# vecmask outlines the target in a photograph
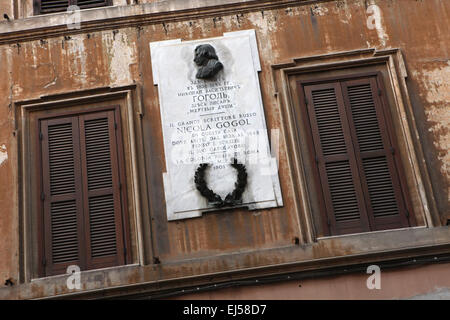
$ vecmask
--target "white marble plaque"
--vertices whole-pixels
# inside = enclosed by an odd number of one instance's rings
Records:
[[[174,40],[150,43],[154,83],[158,88],[163,130],[165,156],[167,172],[163,174],[168,221],[201,216],[203,212],[217,210],[197,189],[193,178],[200,163],[206,163],[210,165],[206,173],[206,180],[209,188],[224,199],[235,187],[238,172],[230,166],[233,157],[246,166],[248,175],[246,188],[242,196],[242,203],[238,207],[246,207],[250,210],[282,206],[282,200],[279,182],[276,157],[272,157],[268,137],[258,77],[260,66],[257,46],[254,30],[227,33],[222,37],[190,41]],[[194,61],[194,50],[200,44],[208,44],[214,47],[223,68],[213,79],[203,80],[195,78],[198,68]]]

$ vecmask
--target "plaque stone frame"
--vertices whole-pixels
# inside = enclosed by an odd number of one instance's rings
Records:
[[[221,37],[187,41],[179,39],[150,43],[151,60],[154,84],[158,87],[166,166],[167,172],[163,173],[163,179],[168,221],[199,217],[205,212],[244,207],[250,210],[278,207],[283,206],[276,158],[271,155],[258,74],[261,70],[255,30],[245,30],[227,33]],[[197,190],[194,176],[198,166],[207,163],[210,171],[208,185],[225,199],[226,194],[233,190],[237,175],[230,166],[231,162],[226,163],[229,152],[229,148],[239,162],[244,164],[248,174],[248,183],[242,195],[242,200],[229,206],[218,207],[211,203]],[[200,79],[196,77],[199,68],[193,60],[195,48],[205,44],[212,46],[217,52],[218,59],[224,66],[210,79]]]

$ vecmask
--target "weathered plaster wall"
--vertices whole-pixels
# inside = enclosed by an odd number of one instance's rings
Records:
[[[172,19],[136,26],[76,33],[16,43],[12,40],[0,46],[0,72],[3,76],[0,86],[0,203],[0,287],[7,278],[18,279],[19,269],[18,166],[17,143],[14,133],[13,115],[11,106],[14,101],[36,98],[42,95],[70,92],[76,90],[136,83],[142,87],[142,99],[145,110],[143,128],[149,185],[151,185],[150,206],[153,212],[153,228],[156,252],[163,262],[175,262],[185,259],[205,258],[215,255],[289,246],[298,235],[298,218],[292,208],[294,197],[285,141],[280,142],[280,178],[285,208],[250,213],[237,210],[190,220],[167,223],[165,214],[161,172],[165,171],[157,88],[153,84],[148,42],[179,38],[187,40],[221,36],[224,32],[252,29],[256,30],[262,66],[260,77],[268,129],[281,128],[281,115],[273,95],[271,65],[298,57],[365,48],[401,48],[409,73],[408,84],[419,131],[420,142],[424,150],[436,200],[441,216],[448,213],[449,151],[449,60],[450,38],[448,23],[450,16],[450,3],[446,0],[411,1],[407,0],[390,1],[338,0],[311,4],[298,2],[295,6],[253,11],[238,11],[232,14],[200,16],[177,20]],[[263,259],[249,259],[239,263],[231,259],[226,263],[205,265],[195,271],[202,273],[284,262],[284,257],[269,254]],[[378,4],[382,14],[377,27],[371,30],[367,28],[367,6],[372,3]],[[190,270],[173,270],[160,276],[168,277],[189,274]],[[108,17],[108,9],[99,9],[98,19]],[[145,275],[136,275],[135,279],[144,279]],[[27,25],[32,25],[33,19],[27,19]],[[8,29],[2,24],[1,30]]]
[[[395,270],[381,270],[380,277],[380,289],[368,289],[366,284],[370,274],[362,273],[289,281],[272,284],[230,288],[207,292],[182,295],[173,299],[200,300],[324,300],[330,299],[335,300],[360,300],[395,299],[446,300],[450,299],[450,278],[448,274],[450,264],[442,264],[409,268],[402,268]]]

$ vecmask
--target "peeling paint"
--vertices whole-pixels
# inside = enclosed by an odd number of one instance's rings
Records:
[[[8,159],[8,155],[6,145],[4,144],[3,143],[0,147],[0,166]]]
[[[371,5],[367,8],[367,12],[366,10],[368,16],[367,21],[367,27],[371,30],[375,29],[381,46],[385,47],[387,42],[389,38],[385,30],[385,26],[383,25],[382,12],[380,8],[376,5]]]

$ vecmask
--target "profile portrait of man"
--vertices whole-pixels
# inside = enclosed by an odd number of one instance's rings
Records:
[[[219,71],[223,69],[223,64],[219,60],[214,48],[214,47],[208,44],[203,44],[196,47],[194,61],[199,68],[195,78],[200,79],[210,79],[214,77]]]

